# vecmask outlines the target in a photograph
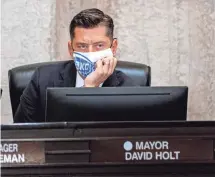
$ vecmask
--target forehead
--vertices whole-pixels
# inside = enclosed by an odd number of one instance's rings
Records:
[[[74,33],[75,34],[74,38],[74,42],[78,42],[93,43],[99,41],[108,41],[110,40],[108,36],[107,35],[106,27],[104,26],[99,26],[97,27],[88,29],[84,28],[76,27]]]

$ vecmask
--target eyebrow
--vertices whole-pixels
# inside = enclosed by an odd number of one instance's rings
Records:
[[[77,45],[89,45],[86,43],[79,42],[77,43],[75,44]]]
[[[81,42],[77,42],[76,45],[90,45],[87,43]],[[92,44],[106,43],[105,41],[99,41]]]
[[[94,44],[103,43],[107,43],[104,41],[100,41],[93,43]]]

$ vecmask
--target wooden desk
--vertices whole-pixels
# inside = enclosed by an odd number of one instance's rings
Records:
[[[156,176],[168,177],[172,176],[207,177],[215,177],[215,122],[125,122],[121,123],[117,122],[114,123],[110,122],[101,123],[56,123],[34,124],[26,124],[2,125],[1,159],[2,165],[2,176],[31,177],[50,175],[58,177],[67,176],[97,176],[110,177],[121,176],[132,177],[137,176],[158,177]]]

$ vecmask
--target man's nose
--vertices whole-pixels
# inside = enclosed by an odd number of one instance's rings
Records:
[[[95,52],[96,51],[93,46],[94,45],[89,45],[88,52]]]

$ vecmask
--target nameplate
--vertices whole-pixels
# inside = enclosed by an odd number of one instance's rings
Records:
[[[146,139],[131,139],[103,140],[91,141],[91,149],[92,153],[91,158],[91,162],[109,162],[132,163],[137,163],[154,162],[152,163],[161,162],[165,162],[182,161],[180,162],[188,161],[192,162],[201,161],[207,161],[214,160],[213,140],[188,139]]]
[[[28,164],[41,164],[45,163],[44,143],[42,142],[1,142],[0,147],[0,153],[1,151],[0,158],[0,163],[6,165],[23,164],[23,165]]]
[[[24,165],[54,163],[60,164],[61,163],[105,163],[109,162],[124,163],[146,163],[173,162],[177,161],[182,162],[206,162],[214,160],[214,149],[213,140],[191,139],[149,139],[151,138],[143,139],[136,139],[128,138],[126,139],[108,139],[94,140],[72,141],[34,142],[1,142],[0,149],[0,163],[7,166],[12,166],[17,164]]]

